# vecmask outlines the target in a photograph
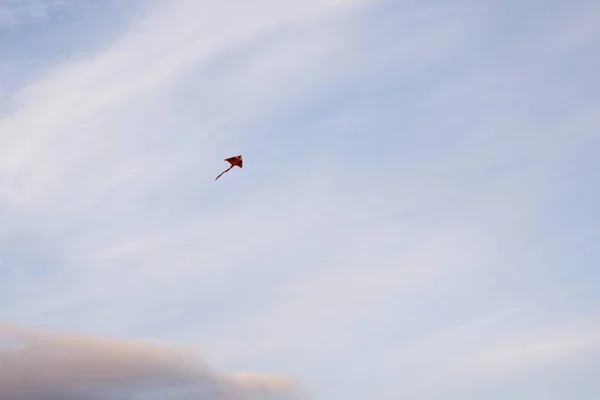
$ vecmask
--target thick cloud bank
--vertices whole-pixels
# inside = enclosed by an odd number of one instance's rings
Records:
[[[296,397],[296,386],[293,381],[285,378],[271,377],[248,373],[225,375],[217,373],[197,361],[186,349],[174,348],[147,343],[94,337],[80,334],[51,332],[0,322],[0,400],[165,400],[287,400]]]

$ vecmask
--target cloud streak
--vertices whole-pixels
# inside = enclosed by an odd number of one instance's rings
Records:
[[[5,0],[0,5],[0,28],[13,27],[26,23],[39,21],[48,18],[52,10],[64,4],[64,0]]]

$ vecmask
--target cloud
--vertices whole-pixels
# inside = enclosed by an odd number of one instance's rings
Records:
[[[474,374],[497,375],[511,374],[520,375],[539,369],[558,365],[567,361],[571,358],[600,348],[600,323],[596,320],[591,321],[578,321],[569,323],[562,326],[552,326],[517,335],[511,339],[504,338],[504,341],[475,352],[460,363],[460,369],[466,368],[470,377]]]
[[[165,165],[151,156],[98,170],[113,157],[123,161],[124,153],[144,139],[123,130],[123,123],[128,124],[140,109],[147,105],[146,98],[156,99],[169,84],[177,84],[194,68],[207,67],[229,53],[235,53],[240,47],[306,20],[319,21],[320,17],[337,14],[335,10],[350,7],[354,2],[334,7],[323,0],[312,0],[305,2],[259,0],[251,4],[231,0],[223,3],[178,1],[160,4],[132,21],[130,30],[103,51],[89,57],[64,63],[42,75],[14,96],[12,106],[18,110],[0,121],[0,128],[4,131],[0,168],[3,184],[0,188],[1,199],[9,204],[30,205],[38,209],[44,206],[54,209],[57,204],[69,200],[57,197],[75,178],[95,183],[82,187],[79,198],[98,197],[102,190],[132,177],[140,181],[153,178]],[[199,79],[203,94],[198,109],[213,107],[218,99],[231,109],[244,109],[243,114],[248,115],[267,100],[273,91],[288,80],[290,70],[306,70],[307,65],[324,65],[332,58],[326,52],[347,42],[319,41],[319,35],[309,35],[308,48],[301,42],[295,44],[292,52],[276,54],[283,49],[280,45],[269,54],[252,55],[252,60],[245,60],[249,67],[242,72],[229,70],[211,79]],[[214,125],[222,126],[220,115],[208,115],[200,126],[205,132],[203,146],[208,149],[215,144]],[[97,143],[95,148],[88,147],[89,139],[78,139],[82,130]],[[57,160],[56,153],[67,146],[75,150]],[[248,101],[250,92],[253,104],[236,104],[235,95]],[[246,120],[235,113],[227,113],[225,120]],[[83,163],[98,166],[95,170],[77,168]],[[296,61],[302,56],[300,67],[285,60]],[[267,80],[268,84],[257,88],[255,83]],[[91,176],[72,175],[75,170]],[[218,93],[228,93],[224,100]]]
[[[172,397],[160,398],[197,400],[288,399],[297,394],[297,383],[289,378],[265,376],[251,373],[241,373],[230,375],[217,373],[198,361],[189,349],[172,347],[145,342],[103,338],[80,334],[47,331],[4,322],[0,324],[0,398],[18,400],[69,399],[111,400],[137,398],[158,399],[153,393],[173,393]]]
[[[14,27],[26,23],[36,22],[46,19],[50,16],[51,12],[61,6],[64,6],[65,0],[4,0],[0,6],[0,28],[5,27]]]

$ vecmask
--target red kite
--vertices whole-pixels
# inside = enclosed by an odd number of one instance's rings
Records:
[[[225,170],[215,178],[215,181],[222,175],[226,172],[230,170],[235,166],[237,166],[242,169],[243,163],[242,157],[243,156],[240,155],[232,157],[223,160],[228,162],[232,165],[231,166]]]

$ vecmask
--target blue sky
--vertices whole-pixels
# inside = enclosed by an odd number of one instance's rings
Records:
[[[286,400],[297,387],[303,399],[462,399],[593,400],[600,396],[600,256],[595,243],[600,235],[598,153],[600,139],[600,7],[595,1],[523,1],[281,0],[175,0],[171,1],[7,0],[0,2],[0,358],[0,390],[25,399],[112,399],[238,400],[253,395]],[[213,180],[227,165],[222,159],[242,153],[245,166]],[[71,362],[51,358],[55,347],[80,357]],[[100,379],[93,371],[124,364],[114,375]],[[210,367],[191,366],[179,352],[196,356]],[[137,341],[162,342],[168,349],[156,356],[151,344]],[[16,350],[5,344],[16,338],[31,344]],[[45,375],[48,361],[65,374]],[[50,359],[38,356],[37,346],[46,346]],[[77,386],[69,380],[80,372]]]

